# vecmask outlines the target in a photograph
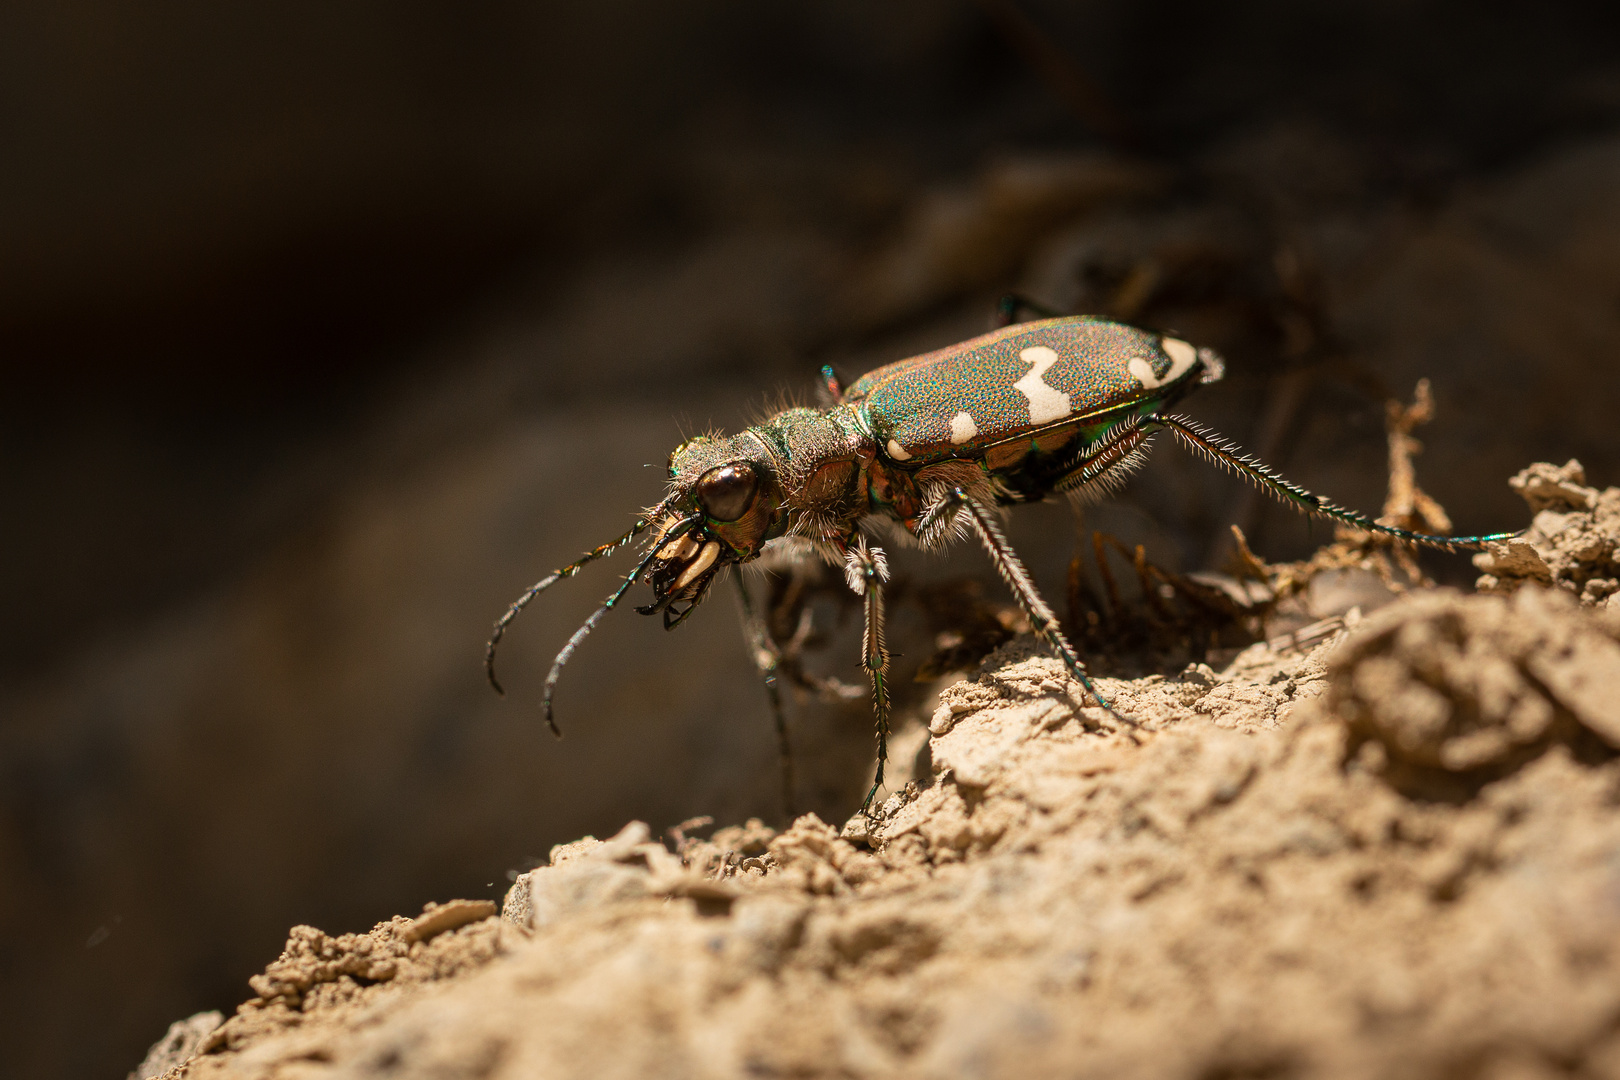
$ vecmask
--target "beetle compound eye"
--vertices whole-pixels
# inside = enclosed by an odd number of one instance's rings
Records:
[[[748,510],[759,484],[758,476],[751,467],[745,464],[729,464],[712,469],[701,477],[697,485],[698,499],[706,514],[714,520],[728,522],[737,520]]]

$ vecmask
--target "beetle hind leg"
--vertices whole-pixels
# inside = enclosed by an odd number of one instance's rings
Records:
[[[1237,445],[1180,416],[1159,416],[1155,422],[1169,429],[1189,448],[1209,460],[1236,473],[1275,497],[1307,514],[1335,521],[1353,528],[1388,536],[1407,542],[1452,551],[1483,548],[1487,543],[1512,539],[1522,535],[1523,531],[1464,536],[1447,536],[1415,532],[1380,523],[1362,514],[1339,506],[1279,476],[1269,467],[1243,452]]]
[[[1019,293],[1008,293],[999,298],[996,308],[996,321],[998,326],[1008,326],[1017,321],[1020,314],[1027,311],[1042,319],[1060,317],[1061,313],[1054,309]]]

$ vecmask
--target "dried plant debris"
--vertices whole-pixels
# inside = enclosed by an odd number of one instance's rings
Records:
[[[1224,670],[1193,663],[1177,676],[1099,680],[1100,689],[1144,727],[1130,731],[1079,696],[1028,636],[1003,644],[973,679],[946,689],[931,726],[932,784],[894,792],[876,815],[838,828],[807,815],[780,833],[756,821],[699,836],[707,821],[684,822],[661,844],[644,824],[555,848],[548,864],[518,878],[501,913],[419,941],[413,927],[454,924],[488,909],[385,923],[369,934],[332,937],[301,927],[242,1008],[172,1077],[847,1077],[1476,1076],[1510,1066],[1521,1075],[1620,1076],[1620,616],[1586,609],[1561,591],[1525,588],[1510,598],[1418,589],[1304,653],[1251,648]]]
[[[1573,459],[1561,467],[1539,462],[1518,473],[1509,483],[1535,514],[1531,528],[1523,538],[1495,544],[1474,557],[1475,566],[1483,572],[1476,585],[1481,592],[1512,593],[1528,583],[1549,586],[1574,594],[1583,605],[1620,610],[1620,500],[1620,488],[1611,487],[1601,491],[1587,485],[1583,466]]]
[[[1151,562],[1143,545],[1130,547],[1109,533],[1092,532],[1089,567],[1082,547],[1071,560],[1067,578],[1067,627],[1086,656],[1107,656],[1116,668],[1122,659],[1133,657],[1153,668],[1207,659],[1211,653],[1248,644],[1264,634],[1264,620],[1276,596],[1269,585],[1234,576],[1201,573],[1179,574]],[[1122,559],[1129,568],[1128,584],[1123,590],[1111,563]]]
[[[1264,579],[1278,603],[1300,596],[1314,617],[1324,617],[1332,605],[1321,594],[1325,577],[1329,591],[1357,593],[1363,613],[1413,589],[1433,585],[1418,563],[1413,548],[1388,536],[1339,525],[1335,527],[1335,539],[1302,562],[1268,565],[1253,554],[1241,533],[1234,529],[1237,571]],[[1412,432],[1435,417],[1435,405],[1429,381],[1422,378],[1416,385],[1410,405],[1394,399],[1385,402],[1389,476],[1386,497],[1378,523],[1411,531],[1439,535],[1451,534],[1453,524],[1443,507],[1417,484],[1414,458],[1423,448]]]

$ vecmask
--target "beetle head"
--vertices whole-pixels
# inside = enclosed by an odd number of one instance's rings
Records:
[[[671,490],[653,547],[656,551],[645,576],[655,591],[654,603],[637,609],[641,614],[663,613],[666,629],[679,624],[700,602],[722,567],[755,558],[778,516],[782,495],[773,460],[759,436],[746,432],[730,439],[704,436],[688,440],[671,453],[669,464]],[[679,531],[675,525],[695,515],[702,515],[696,524]]]

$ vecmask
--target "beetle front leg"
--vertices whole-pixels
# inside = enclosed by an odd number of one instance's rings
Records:
[[[1072,676],[1109,714],[1122,723],[1135,728],[1140,725],[1121,714],[1098,692],[1082,662],[1062,632],[1058,619],[1040,595],[1028,573],[1009,544],[992,509],[970,497],[962,487],[956,487],[953,493],[957,502],[967,511],[972,528],[980,539],[999,574],[1009,587],[1035,632],[1053,648]]]
[[[862,650],[862,663],[870,679],[876,731],[877,759],[874,782],[861,806],[861,813],[867,814],[873,799],[884,782],[889,726],[890,699],[886,680],[890,657],[884,642],[882,582],[888,578],[886,556],[880,548],[869,547],[862,536],[847,552],[845,566],[846,579],[852,591],[865,597],[865,622]]]

